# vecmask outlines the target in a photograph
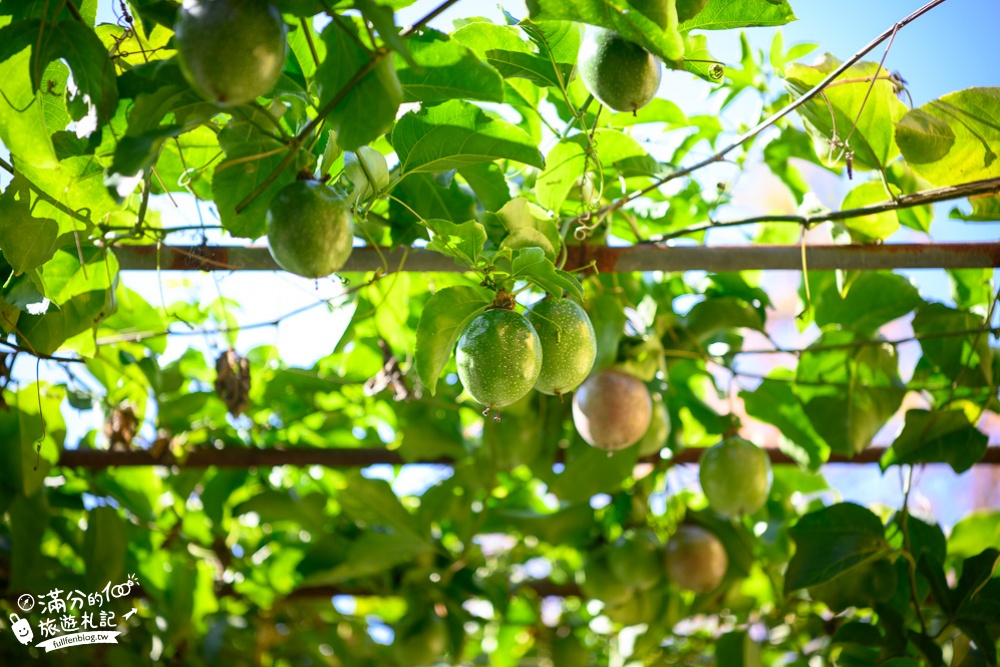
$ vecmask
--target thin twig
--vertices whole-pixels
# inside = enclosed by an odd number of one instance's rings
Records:
[[[824,222],[849,219],[967,197],[981,195],[992,195],[1000,193],[1000,178],[988,179],[926,190],[900,196],[894,201],[888,201],[858,208],[834,211],[816,215],[771,215],[759,216],[730,221],[710,221],[665,234],[644,243],[658,243],[716,228],[733,227],[761,223],[793,223],[807,227]]]

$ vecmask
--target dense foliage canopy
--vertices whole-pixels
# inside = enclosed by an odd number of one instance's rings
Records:
[[[98,0],[5,0],[0,6],[0,141],[5,149],[0,204],[0,651],[3,664],[489,665],[962,666],[996,665],[1000,620],[1000,512],[970,514],[948,530],[908,509],[837,502],[820,473],[823,463],[871,455],[875,435],[896,423],[880,461],[888,485],[931,462],[965,472],[989,453],[982,420],[999,411],[993,268],[949,269],[952,299],[933,301],[893,270],[808,270],[805,247],[797,293],[756,272],[595,271],[602,246],[650,246],[681,238],[700,244],[714,228],[742,228],[751,244],[883,244],[902,228],[929,234],[936,202],[976,195],[937,225],[1000,220],[1000,88],[967,88],[912,109],[904,80],[864,55],[814,56],[815,44],[786,46],[779,31],[764,54],[740,30],[795,20],[787,0],[528,0],[528,16],[460,19],[449,33],[427,27],[438,11],[403,29],[395,14],[412,0],[270,0],[286,29],[287,57],[274,86],[256,100],[238,104],[180,65],[174,29],[182,6],[172,0],[109,2],[118,22],[98,22]],[[172,201],[199,206],[196,239],[221,243],[264,238],[274,195],[299,179],[323,180],[352,208],[356,253],[386,259],[338,275],[328,330],[300,334],[329,341],[328,353],[305,369],[283,362],[275,347],[238,348],[238,304],[229,299],[145,299],[119,267],[192,229],[166,223]],[[593,323],[597,370],[613,368],[639,378],[651,395],[650,427],[639,443],[611,454],[585,443],[574,423],[571,398],[531,391],[509,404],[503,391],[487,417],[460,380],[453,350],[468,325],[492,306],[519,312],[546,294],[580,303]],[[652,53],[667,69],[659,97],[633,112],[604,109],[576,73],[584,24],[613,30]],[[712,508],[698,487],[671,484],[677,465],[742,428],[773,434],[769,492],[761,478],[716,480],[719,497],[746,482],[756,496]],[[794,200],[797,213],[723,220],[737,175],[753,172]],[[123,631],[116,644],[64,647],[50,654],[15,641],[8,614],[29,619],[37,642],[84,630],[88,611],[95,626]],[[194,41],[231,78],[267,60],[219,30],[216,42]],[[773,336],[781,290],[798,308],[793,348]],[[825,208],[812,190],[821,174],[850,184],[837,212]],[[740,62],[721,63],[709,53],[706,31],[721,31],[743,47]],[[716,111],[669,95],[675,77],[697,80]],[[499,348],[487,383],[504,384],[508,366],[535,363]],[[433,462],[416,492],[389,482],[420,462]],[[437,252],[439,272],[408,272],[406,260]],[[193,333],[214,343],[167,350]]]

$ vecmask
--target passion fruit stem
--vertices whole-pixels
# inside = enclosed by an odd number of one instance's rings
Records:
[[[515,310],[516,300],[512,294],[501,288],[497,293],[493,301],[487,310],[496,309],[501,309],[511,311]]]

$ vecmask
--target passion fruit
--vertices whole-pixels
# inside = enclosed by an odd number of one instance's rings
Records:
[[[649,391],[641,381],[626,373],[611,369],[604,369],[589,377],[576,391],[573,402],[573,420],[578,432],[588,444],[609,451],[616,451],[632,445],[639,441],[649,428],[652,415],[652,401]]]
[[[578,68],[582,79],[588,91],[603,104],[611,109],[622,112],[634,112],[648,104],[656,95],[661,79],[661,70],[659,61],[641,46],[626,39],[617,32],[603,28],[588,26],[582,42],[578,57]]]
[[[712,509],[726,516],[735,517],[756,513],[765,503],[769,493],[771,481],[770,461],[766,452],[749,441],[733,435],[724,439],[704,452],[700,460],[699,476],[702,488]]]
[[[541,344],[543,364],[534,388],[545,394],[560,396],[576,389],[591,371],[596,355],[596,334],[587,313],[575,302],[569,299],[546,298],[534,304],[527,313],[527,318],[538,334]]]
[[[514,311],[501,308],[495,308],[486,311],[471,321],[458,341],[456,357],[459,378],[467,392],[480,403],[491,409],[507,406],[521,399],[533,388],[541,371],[543,356],[538,334],[526,318]]]
[[[335,190],[317,181],[299,180],[281,189],[272,199],[266,217],[267,231],[270,253],[279,266],[287,271],[309,278],[318,278],[330,275],[342,267],[351,253],[353,240],[350,205]]]
[[[609,549],[607,559],[611,573],[618,579],[639,590],[647,590],[657,585],[663,578],[662,556],[659,543],[654,535],[648,531],[629,532]]]
[[[714,534],[699,526],[685,524],[681,526],[667,544],[665,556],[665,565],[668,577],[679,587],[700,594],[708,593],[717,588],[724,578],[728,565],[728,558],[724,547]]]
[[[269,92],[280,78],[285,62],[287,45],[285,24],[278,9],[265,0],[185,0],[177,15],[174,27],[179,64],[186,79],[199,94],[217,104],[228,107],[247,103]]]

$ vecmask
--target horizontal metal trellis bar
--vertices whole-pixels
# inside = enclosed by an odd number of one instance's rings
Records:
[[[565,268],[570,271],[594,263],[600,272],[669,271],[704,270],[714,272],[749,270],[799,270],[803,268],[802,249],[799,245],[785,246],[756,245],[738,246],[671,246],[643,244],[627,247],[587,246],[569,246]],[[870,245],[806,245],[806,265],[811,270],[875,270],[882,269],[987,268],[1000,267],[1000,242],[976,243],[892,244]],[[117,246],[115,250],[121,269],[139,271],[280,271],[265,247],[211,246],[165,246]],[[389,270],[401,269],[410,272],[452,272],[466,270],[450,258],[430,250],[415,248],[384,253]],[[373,248],[362,247],[354,249],[342,272],[365,272],[383,268],[382,260]]]
[[[284,465],[303,466],[317,465],[334,468],[364,467],[379,464],[401,465],[406,464],[431,464],[450,465],[454,462],[448,458],[435,459],[405,460],[398,452],[379,448],[332,448],[298,447],[256,449],[230,446],[219,449],[210,448],[196,449],[179,458],[168,453],[162,456],[156,456],[148,450],[63,450],[57,465],[87,469],[102,469],[110,467],[173,466],[181,468],[205,468],[211,466],[242,469],[254,467],[271,467]],[[852,457],[832,455],[828,463],[866,464],[878,462],[886,451],[885,447],[872,446]],[[698,463],[703,449],[687,449],[665,462],[676,464]],[[764,448],[773,464],[793,464],[794,460],[776,448]],[[989,447],[979,464],[1000,465],[1000,447]],[[643,462],[655,463],[662,460],[654,455],[639,460]]]

